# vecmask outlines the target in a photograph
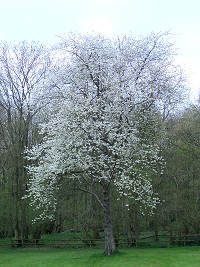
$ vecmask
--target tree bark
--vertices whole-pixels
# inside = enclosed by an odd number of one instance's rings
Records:
[[[104,183],[103,186],[103,200],[104,218],[104,224],[105,242],[105,249],[104,253],[109,256],[117,253],[117,250],[116,245],[114,239],[113,233],[111,216],[110,207],[109,188],[109,183]]]

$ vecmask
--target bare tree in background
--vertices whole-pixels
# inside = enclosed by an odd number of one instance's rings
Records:
[[[30,43],[23,41],[16,45],[3,42],[0,45],[0,169],[2,182],[6,191],[5,197],[7,200],[7,205],[9,220],[8,226],[11,234],[15,231],[15,239],[21,239],[26,238],[28,234],[28,207],[27,200],[22,199],[25,193],[28,179],[27,172],[24,166],[26,165],[26,159],[24,159],[24,151],[27,146],[34,142],[34,132],[33,119],[37,113],[41,106],[38,97],[44,79],[50,66],[50,62],[46,48],[34,42]]]

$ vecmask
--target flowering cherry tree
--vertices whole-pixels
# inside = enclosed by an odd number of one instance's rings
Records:
[[[52,87],[56,88],[60,96],[59,105],[55,110],[52,115],[48,122],[41,125],[41,133],[44,137],[42,142],[28,151],[28,157],[33,163],[28,167],[31,178],[28,192],[33,204],[47,213],[49,207],[56,207],[55,190],[59,190],[59,180],[61,176],[67,179],[78,179],[81,184],[82,179],[90,179],[102,185],[102,200],[100,200],[104,213],[105,254],[110,255],[116,253],[116,248],[113,236],[110,208],[109,191],[111,184],[115,185],[120,194],[134,199],[147,207],[154,208],[158,199],[153,194],[151,179],[158,171],[158,164],[163,161],[159,155],[160,125],[160,113],[167,98],[174,105],[177,100],[177,95],[184,89],[184,82],[178,68],[172,64],[173,51],[170,43],[166,40],[168,35],[152,34],[146,37],[134,38],[130,36],[121,38],[111,39],[100,36],[75,35],[71,34],[61,39],[58,51],[60,61],[59,66],[49,79]]]

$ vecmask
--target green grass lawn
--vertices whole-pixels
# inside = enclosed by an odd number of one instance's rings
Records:
[[[200,247],[177,247],[175,248],[154,248],[150,249],[148,248],[144,249],[140,248],[136,249],[120,249],[120,253],[112,257],[104,256],[101,249],[60,249],[54,250],[14,249],[4,250],[0,251],[0,267],[190,267],[200,267]]]

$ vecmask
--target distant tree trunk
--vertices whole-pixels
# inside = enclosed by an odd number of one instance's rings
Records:
[[[114,239],[112,225],[110,209],[109,189],[109,183],[104,182],[103,185],[103,200],[104,218],[104,224],[105,242],[105,255],[107,255],[109,256],[117,253],[117,250],[116,245]]]
[[[158,229],[156,229],[155,231],[154,229],[155,237],[154,238],[157,243],[159,240],[159,236]]]
[[[133,224],[134,238],[134,245],[137,246],[139,241],[140,233],[140,212],[139,208],[138,203],[134,203],[133,208],[134,208],[133,217],[134,215],[133,220],[134,226]]]
[[[19,233],[18,226],[17,224],[14,230],[14,236],[15,240],[19,240]]]

